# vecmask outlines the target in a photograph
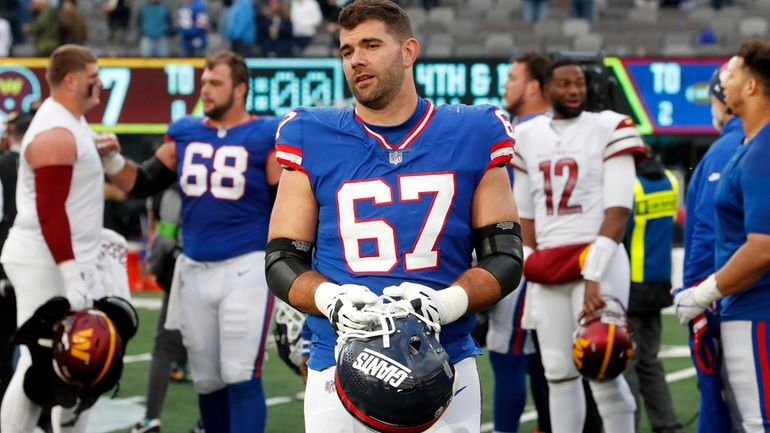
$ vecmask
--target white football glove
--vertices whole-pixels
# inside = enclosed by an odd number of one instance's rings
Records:
[[[66,295],[72,310],[76,310],[92,306],[92,298],[86,286],[85,282],[75,261],[73,260],[67,260],[58,264],[58,266],[62,276]]]
[[[339,285],[328,282],[324,282],[319,285],[315,291],[314,300],[317,307],[330,321],[335,332],[340,336],[351,331],[358,331],[367,329],[377,316],[361,311],[364,306],[376,304],[378,297],[365,286],[350,284]]]
[[[677,289],[671,292],[674,296],[674,303],[680,324],[686,325],[697,316],[703,312],[707,307],[715,301],[723,297],[717,286],[714,273],[696,286],[685,289]]]
[[[695,302],[694,295],[694,287],[689,287],[691,288],[681,289],[675,293],[674,300],[673,300],[677,316],[681,325],[686,325],[705,310],[706,306],[700,306]]]
[[[440,325],[444,325],[455,321],[466,313],[468,305],[468,295],[461,286],[452,286],[439,291],[420,284],[405,282],[397,286],[386,287],[383,291],[384,296],[402,299],[408,303],[411,310],[431,321]]]

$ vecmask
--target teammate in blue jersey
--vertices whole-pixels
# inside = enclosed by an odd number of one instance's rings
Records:
[[[470,335],[475,322],[475,312],[487,308],[514,289],[519,281],[522,257],[517,213],[505,167],[514,152],[510,125],[504,112],[492,106],[436,105],[417,96],[412,70],[421,46],[413,36],[408,16],[397,4],[388,0],[356,0],[344,8],[340,15],[340,49],[346,80],[356,100],[355,108],[297,108],[282,121],[276,142],[277,157],[284,167],[271,221],[265,271],[272,292],[298,309],[309,313],[308,324],[313,333],[305,398],[305,429],[306,433],[366,431],[346,412],[334,390],[336,336],[367,327],[372,319],[359,308],[383,293],[405,299],[417,312],[441,324],[440,340],[456,370],[455,395],[446,411],[428,431],[480,432],[481,394],[475,357],[482,352]],[[480,264],[471,267],[474,247]]]
[[[267,410],[261,380],[264,345],[274,300],[267,287],[263,270],[267,230],[273,195],[271,186],[277,185],[281,170],[274,157],[274,139],[278,123],[276,118],[251,116],[245,109],[249,80],[248,68],[241,56],[225,51],[208,56],[202,77],[200,94],[206,118],[186,117],[170,124],[165,142],[157,151],[154,157],[139,167],[114,153],[103,156],[105,169],[115,184],[136,196],[147,196],[162,190],[178,179],[182,200],[182,254],[177,262],[171,290],[166,328],[180,328],[188,354],[204,427],[208,433],[264,432]]]
[[[726,64],[715,72],[709,84],[709,90],[712,107],[712,122],[721,135],[710,147],[697,166],[689,182],[686,198],[686,216],[684,228],[684,257],[683,280],[685,287],[691,287],[704,280],[715,271],[714,246],[716,233],[715,222],[715,199],[717,186],[723,169],[743,140],[743,125],[739,117],[735,116],[725,104],[724,91],[721,82],[728,68]],[[710,308],[701,316],[691,322],[689,339],[692,359],[697,371],[700,394],[698,433],[719,433],[730,431],[730,416],[721,376],[721,355],[719,339],[719,313]]]
[[[734,393],[743,428],[749,433],[766,431],[770,423],[770,336],[767,329],[770,318],[770,211],[770,172],[767,168],[767,162],[770,158],[770,42],[757,40],[745,42],[740,47],[736,58],[730,62],[723,84],[727,106],[743,120],[745,139],[722,172],[716,195],[716,270],[702,282],[675,295],[676,312],[681,323],[686,324],[703,312],[713,301],[720,300],[721,332],[724,359],[728,383]]]

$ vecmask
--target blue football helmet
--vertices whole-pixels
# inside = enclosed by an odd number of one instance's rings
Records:
[[[438,341],[437,326],[412,313],[391,308],[391,311],[377,310],[379,318],[369,331],[357,332],[346,335],[339,351],[335,379],[337,393],[343,405],[350,414],[369,428],[384,433],[423,432],[432,426],[446,410],[453,396],[455,371],[447,353]]]

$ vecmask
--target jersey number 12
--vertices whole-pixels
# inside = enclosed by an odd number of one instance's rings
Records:
[[[552,176],[568,176],[558,204],[557,214],[562,215],[582,213],[582,205],[569,205],[569,200],[576,184],[578,175],[578,163],[572,158],[559,159],[554,165],[550,160],[540,163],[539,167],[544,176],[544,187],[546,199],[546,209],[547,215],[554,215],[554,210],[553,189]]]

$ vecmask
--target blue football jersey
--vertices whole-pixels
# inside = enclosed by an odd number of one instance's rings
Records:
[[[724,126],[720,137],[710,147],[697,166],[688,184],[686,199],[686,206],[684,230],[684,251],[683,282],[685,287],[689,287],[699,283],[715,271],[715,207],[716,191],[723,168],[729,161],[742,141],[744,136],[742,122],[738,116],[731,118]]]
[[[421,101],[414,116],[414,127],[394,144],[375,128],[367,126],[351,108],[299,108],[288,114],[282,123],[276,144],[277,158],[282,165],[306,173],[319,206],[318,225],[313,268],[338,284],[362,284],[379,295],[385,287],[409,281],[426,285],[438,290],[445,288],[471,266],[473,245],[471,239],[471,204],[476,187],[488,168],[507,163],[514,152],[510,125],[504,113],[492,106],[445,105],[440,107]],[[442,327],[441,341],[454,362],[481,352],[470,334],[476,318],[472,315]],[[336,336],[327,319],[320,316],[309,316],[308,323],[313,332],[310,367],[319,371],[334,364],[333,352]]]
[[[767,168],[767,161],[770,161],[770,124],[768,124],[749,142],[739,147],[723,171],[716,197],[716,216],[717,222],[716,245],[716,269],[721,268],[746,241],[748,233],[770,234],[770,172]],[[724,297],[721,302],[721,317],[722,321],[739,320],[770,321],[770,273],[767,273],[758,281],[737,294]]]
[[[197,261],[216,261],[223,260],[265,248],[272,203],[272,195],[268,186],[265,169],[268,158],[273,156],[275,134],[279,120],[272,117],[259,117],[226,130],[220,130],[207,124],[204,119],[197,117],[185,117],[171,124],[167,133],[168,139],[176,143],[177,169],[182,200],[182,238],[184,254]]]

